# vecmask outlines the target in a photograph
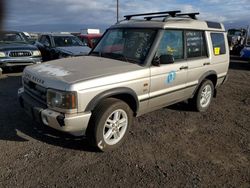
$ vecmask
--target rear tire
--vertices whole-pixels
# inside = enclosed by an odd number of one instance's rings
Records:
[[[202,82],[200,87],[196,94],[192,100],[192,103],[197,111],[201,112],[205,112],[209,107],[213,97],[214,93],[214,86],[211,80],[207,80],[207,79]]]
[[[92,141],[92,144],[102,151],[109,151],[114,149],[118,147],[122,144],[126,137],[129,131],[130,126],[132,122],[133,117],[133,113],[131,109],[128,104],[118,99],[113,98],[109,98],[102,101],[94,110],[90,121],[88,138]]]

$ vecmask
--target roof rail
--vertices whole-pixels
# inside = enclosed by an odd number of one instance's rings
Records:
[[[156,15],[167,14],[173,17],[175,17],[176,14],[182,12],[178,10],[175,11],[171,11],[159,12],[146,13],[138,14],[127,15],[123,16],[125,17],[125,20],[129,20],[133,17],[143,16],[152,15]]]
[[[148,21],[154,18],[164,18],[163,21],[167,21],[165,20],[168,19],[170,17],[177,17],[188,16],[192,19],[197,19],[196,15],[199,15],[199,12],[195,12],[197,13],[184,13],[172,15],[170,14],[159,15],[153,16],[144,17],[144,19],[146,19]]]

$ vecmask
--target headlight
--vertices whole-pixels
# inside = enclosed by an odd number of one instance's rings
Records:
[[[33,56],[41,56],[41,54],[39,50],[35,50],[37,51],[33,51]]]
[[[54,107],[64,109],[68,109],[66,110],[72,109],[76,109],[77,103],[77,101],[76,92],[68,92],[58,91],[50,89],[47,92],[47,102],[48,106],[53,108]]]
[[[6,57],[6,54],[4,52],[0,52],[0,57]]]

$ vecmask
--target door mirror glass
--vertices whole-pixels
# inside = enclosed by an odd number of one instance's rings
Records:
[[[174,56],[172,55],[167,54],[163,55],[159,56],[161,57],[155,56],[155,58],[153,60],[152,65],[156,66],[160,66],[160,64],[173,64],[174,62]]]
[[[161,55],[160,58],[160,64],[173,64],[174,62],[174,56],[169,54],[163,54],[165,55]]]

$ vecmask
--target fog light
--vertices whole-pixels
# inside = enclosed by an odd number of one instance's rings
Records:
[[[61,114],[62,115],[57,116],[56,118],[61,127],[64,126],[65,126],[65,121],[64,123],[65,116]]]

